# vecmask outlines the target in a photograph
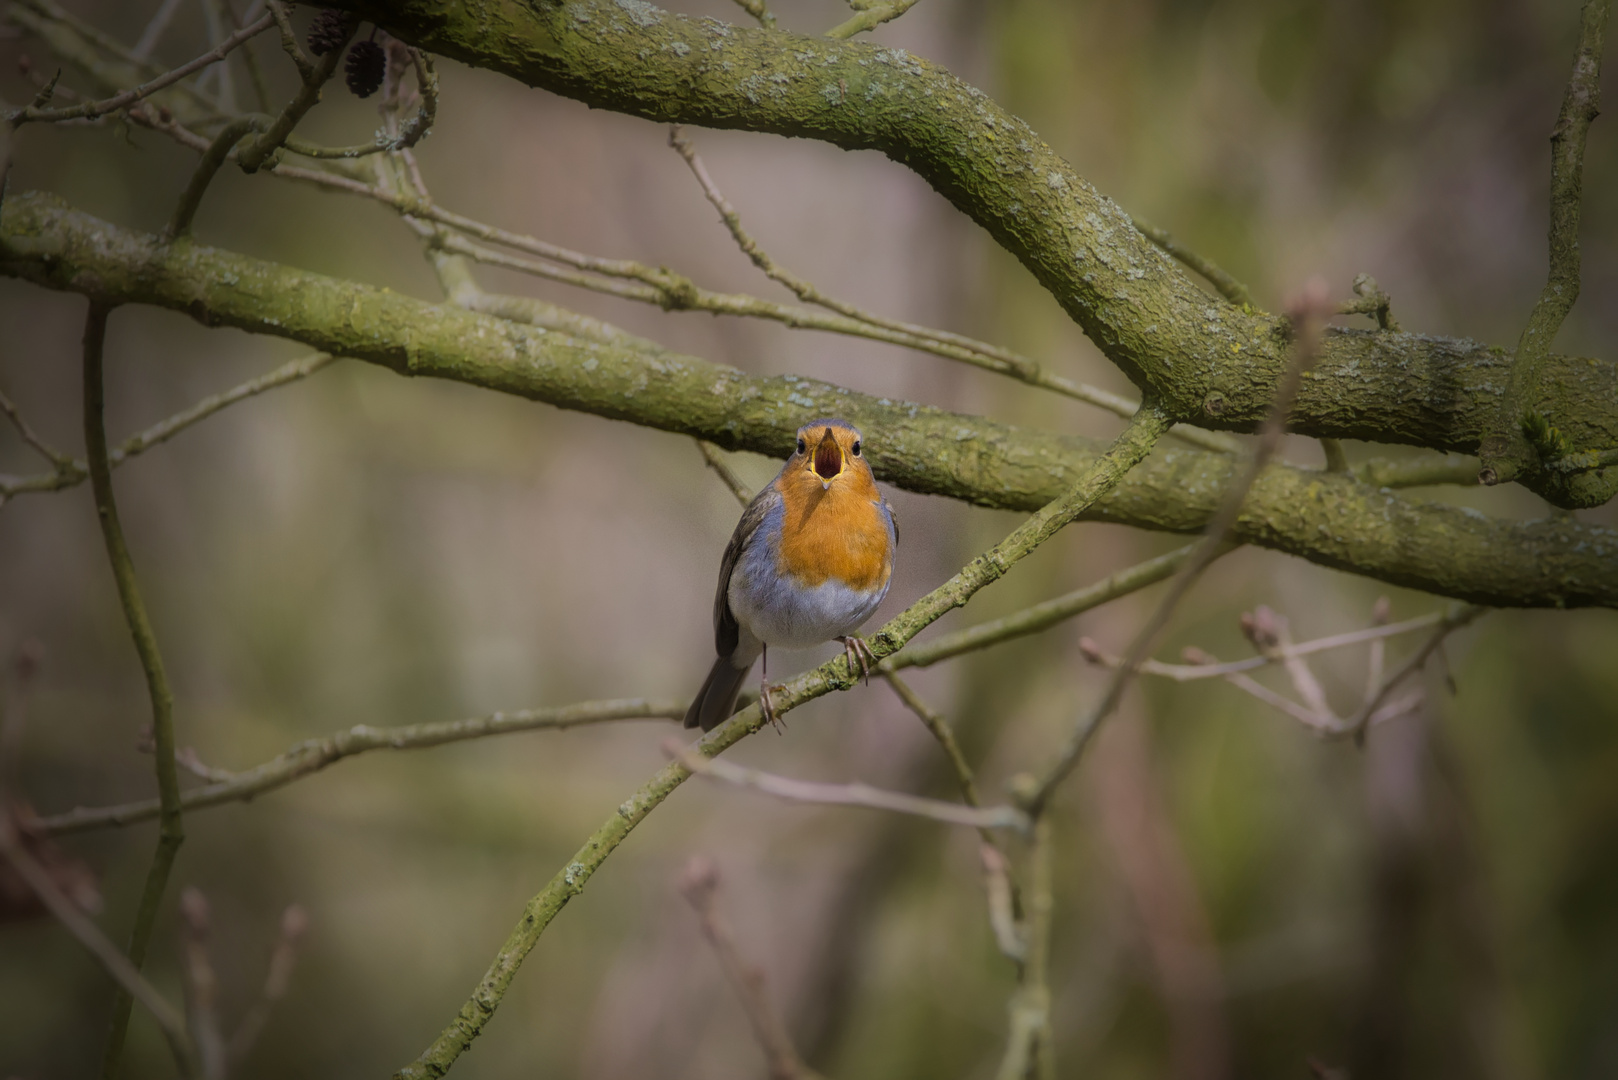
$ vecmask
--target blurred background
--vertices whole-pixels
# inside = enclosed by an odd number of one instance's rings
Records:
[[[1365,751],[1330,743],[1223,682],[1140,684],[1058,801],[1053,993],[1061,1076],[1306,1077],[1345,1067],[1360,1077],[1592,1077],[1618,1075],[1618,630],[1611,611],[1493,613],[1449,643],[1453,696],[1435,667],[1422,714],[1375,730]],[[229,410],[116,472],[120,510],[177,695],[178,740],[210,765],[239,770],[351,724],[395,725],[612,696],[687,697],[707,671],[713,575],[739,509],[687,439],[342,361],[301,382]],[[1026,119],[1102,191],[1234,272],[1270,310],[1315,273],[1343,299],[1356,272],[1376,275],[1406,328],[1512,346],[1544,280],[1548,139],[1571,64],[1579,12],[1573,0],[1155,0],[928,0],[872,37],[942,62]],[[643,823],[546,933],[458,1076],[759,1077],[765,1064],[675,882],[692,855],[711,855],[723,873],[719,907],[766,978],[809,1062],[837,1080],[992,1076],[1015,972],[993,946],[971,835],[861,811],[788,805],[694,780]],[[212,901],[224,1013],[232,1021],[254,1001],[284,906],[305,906],[311,924],[289,992],[241,1076],[381,1076],[414,1058],[459,1009],[530,897],[655,768],[674,725],[647,721],[362,756],[249,803],[192,813],[147,970],[178,1001],[177,893],[194,884]],[[866,309],[1003,342],[1074,378],[1131,391],[1015,261],[899,165],[810,142],[687,129],[717,182],[776,261]],[[444,61],[439,121],[417,156],[444,207],[594,254],[668,265],[706,285],[788,300],[739,254],[659,126],[599,111]],[[145,693],[84,486],[0,507],[0,650],[38,649],[20,761],[22,791],[41,814],[152,795]],[[486,288],[547,297],[680,349],[756,373],[800,373],[879,394],[1106,438],[1118,419],[940,359],[858,340],[644,307],[483,269]],[[957,728],[987,794],[1049,755],[1102,682],[1076,648],[1081,635],[1120,652],[1158,596],[1150,589],[1039,636],[913,674],[912,685]],[[384,207],[225,171],[196,224],[200,241],[437,300],[442,293],[412,234]],[[58,926],[39,918],[0,926],[0,1076],[81,1077],[97,1069],[112,994],[103,974]],[[954,796],[938,748],[884,684],[818,700],[734,751],[735,759],[791,775]],[[1444,603],[1254,549],[1224,559],[1182,606],[1157,655],[1195,645],[1226,659],[1249,655],[1237,617],[1263,603],[1290,617],[1296,639],[1364,627],[1381,595],[1401,620]],[[289,343],[203,328],[177,313],[126,307],[110,321],[108,429],[113,441],[300,353]],[[122,226],[160,229],[195,157],[149,130],[28,127],[18,136],[10,190],[46,189]],[[80,299],[0,279],[0,384],[48,442],[78,455]],[[1084,523],[1070,528],[929,635],[1012,611],[1178,545],[1183,539]],[[1618,129],[1595,124],[1585,169],[1584,292],[1558,349],[1608,357],[1618,350]],[[896,579],[875,627],[1015,526],[1018,517],[888,490],[904,528]],[[122,943],[156,835],[150,823],[63,839],[98,878],[104,928]],[[377,115],[335,85],[299,132],[333,145],[367,140]],[[138,39],[159,0],[65,0],[69,8],[127,43]],[[13,103],[33,96],[17,59],[53,70],[48,49],[27,34],[0,40],[0,94]],[[1365,680],[1365,651],[1345,649],[1314,664],[1340,713],[1352,711]],[[1526,492],[1435,489],[1414,494],[1514,518],[1549,513]],[[161,1035],[137,1007],[124,1076],[171,1075]],[[176,64],[207,47],[201,7],[185,4],[155,55]],[[781,26],[817,34],[848,15],[830,0],[776,0]],[[0,473],[40,470],[11,429],[0,427]],[[272,34],[255,45],[279,99],[293,84]],[[779,463],[736,454],[733,467],[758,487]],[[745,21],[720,0],[684,0],[676,10]],[[828,649],[776,659],[782,676],[828,658]],[[1318,443],[1291,440],[1290,461],[1319,464]],[[1618,528],[1613,505],[1579,515]]]

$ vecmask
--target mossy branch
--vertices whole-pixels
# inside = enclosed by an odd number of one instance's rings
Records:
[[[1094,459],[1099,446],[1088,440],[867,395],[796,376],[761,378],[684,354],[591,342],[195,244],[179,246],[78,213],[50,196],[27,192],[7,199],[0,221],[0,273],[50,287],[169,308],[204,322],[289,338],[317,350],[378,364],[403,374],[445,378],[773,456],[785,456],[805,415],[838,415],[884,436],[872,455],[879,477],[904,488],[1006,509],[1033,510],[1063,492]],[[1344,476],[1272,464],[1257,480],[1230,537],[1380,580],[1491,606],[1618,606],[1618,533],[1571,519],[1511,523],[1444,505],[1417,502]],[[1182,533],[1201,532],[1238,467],[1229,456],[1166,446],[1084,515],[1094,519]],[[1451,387],[1470,379],[1463,353],[1449,353]],[[1568,379],[1576,382],[1588,362],[1568,361]],[[1402,336],[1377,331],[1379,342]]]
[[[652,120],[815,138],[849,149],[877,149],[916,172],[1025,265],[1115,365],[1177,421],[1248,432],[1262,424],[1286,364],[1288,332],[1282,317],[1216,303],[1134,226],[1128,214],[1098,192],[1021,120],[940,66],[896,48],[730,25],[607,0],[538,6],[519,0],[491,0],[474,8],[425,0],[327,2],[359,13],[411,44],[600,107]],[[1318,364],[1287,417],[1288,429],[1310,436],[1404,443],[1472,453],[1494,420],[1510,361],[1472,344],[1380,331],[1329,333]],[[1618,418],[1609,406],[1618,390],[1618,363],[1556,364],[1567,380],[1545,376],[1546,410],[1578,447],[1618,446]],[[1523,480],[1554,500],[1594,499],[1532,473]]]

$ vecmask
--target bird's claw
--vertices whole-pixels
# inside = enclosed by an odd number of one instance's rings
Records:
[[[759,702],[763,718],[776,730],[777,734],[784,734],[785,726],[775,708],[771,695],[771,689],[767,682],[761,684]]]
[[[869,646],[863,639],[855,635],[838,638],[843,645],[851,679],[856,677],[862,679],[866,686],[869,686],[869,676],[876,659]]]

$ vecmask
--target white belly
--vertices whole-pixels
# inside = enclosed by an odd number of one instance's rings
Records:
[[[860,592],[834,579],[813,587],[790,584],[771,575],[765,581],[755,581],[742,564],[732,576],[728,593],[731,609],[741,627],[768,646],[789,649],[804,649],[853,633],[868,620],[885,595],[888,585]]]

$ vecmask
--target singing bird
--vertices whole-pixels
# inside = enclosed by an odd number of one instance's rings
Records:
[[[777,477],[756,495],[745,510],[722,556],[713,614],[717,659],[684,718],[684,727],[710,730],[733,714],[738,693],[755,660],[763,658],[761,704],[767,720],[777,722],[767,679],[767,648],[802,649],[835,639],[843,643],[852,673],[856,669],[869,678],[870,648],[853,633],[871,616],[889,588],[898,533],[892,510],[879,491],[865,456],[861,433],[842,419],[814,420],[798,430],[795,451]]]

